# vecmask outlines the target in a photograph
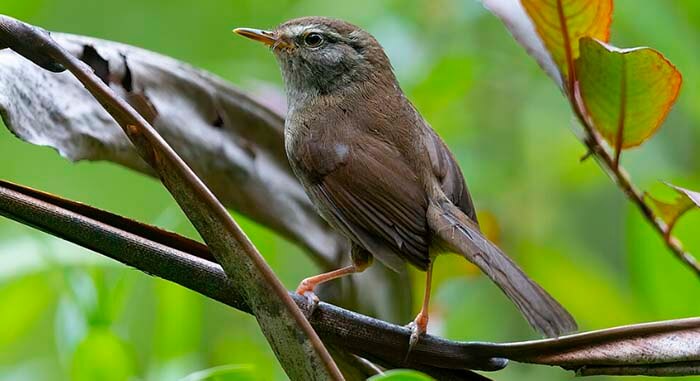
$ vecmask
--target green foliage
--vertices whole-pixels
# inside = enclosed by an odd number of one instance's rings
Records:
[[[257,379],[253,368],[248,366],[230,365],[224,365],[195,372],[181,379],[180,381],[253,381]]]
[[[76,381],[102,380],[107,381],[121,381],[126,380],[136,375],[135,370],[135,366],[131,352],[126,344],[113,333],[108,330],[98,328],[90,331],[85,338],[78,346],[73,356],[71,368],[71,379]]]
[[[46,28],[113,39],[168,54],[214,72],[243,87],[252,88],[256,79],[282,84],[271,53],[235,39],[229,31],[236,26],[269,27],[295,16],[318,14],[341,17],[367,28],[385,45],[408,95],[456,153],[478,208],[493,213],[499,223],[502,246],[537,280],[575,314],[584,330],[651,320],[700,315],[698,280],[666,251],[661,241],[592,162],[578,163],[583,148],[568,130],[570,115],[559,92],[504,30],[503,25],[474,1],[456,0],[366,0],[342,3],[317,0],[263,2],[214,0],[196,3],[179,0],[88,2],[77,0],[5,0],[0,10]],[[2,218],[0,232],[0,379],[37,379],[68,380],[74,377],[100,377],[98,365],[113,371],[102,380],[119,376],[150,380],[177,380],[200,370],[223,364],[250,364],[257,380],[286,380],[252,318],[164,282],[112,263],[94,262],[92,255],[71,245],[60,246],[53,240]],[[654,139],[625,157],[625,165],[646,190],[661,178],[683,179],[683,184],[700,185],[700,164],[696,158],[700,136],[700,38],[700,3],[695,0],[645,0],[616,0],[611,42],[623,46],[651,45],[666,55],[683,72],[685,90]],[[109,163],[69,163],[48,149],[22,143],[0,127],[0,177],[52,192],[189,235],[197,236],[158,182]],[[535,337],[495,288],[466,266],[445,272],[447,278],[436,291],[430,330],[453,338],[472,340],[517,340]],[[316,270],[302,252],[263,228],[244,220],[242,225],[289,288]],[[512,366],[497,375],[499,380],[568,380],[572,375],[556,370]],[[700,252],[700,213],[689,213],[673,231],[690,251]],[[45,256],[31,259],[44,265],[26,265],[30,252],[26,245],[8,245],[20,237],[36,243]],[[79,308],[75,293],[93,301]],[[114,362],[102,363],[108,350]],[[28,363],[39,371],[27,374]],[[44,375],[19,378],[19,374]]]
[[[434,379],[421,373],[416,371],[410,370],[393,370],[383,373],[385,374],[373,376],[367,380],[370,381],[430,381]]]

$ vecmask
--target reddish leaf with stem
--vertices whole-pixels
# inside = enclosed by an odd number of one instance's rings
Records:
[[[680,72],[658,51],[648,48],[620,49],[590,38],[583,38],[580,43],[581,54],[575,63],[581,97],[587,113],[593,121],[593,127],[615,148],[615,164],[619,164],[619,159],[622,149],[638,146],[655,133],[664,121],[679,93],[682,80]]]

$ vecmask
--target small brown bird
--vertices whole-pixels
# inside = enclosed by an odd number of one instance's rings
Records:
[[[448,252],[458,253],[479,267],[512,301],[536,330],[550,337],[576,330],[576,324],[571,315],[498,248],[481,234],[473,204],[458,164],[445,144],[404,95],[396,79],[388,58],[375,38],[358,27],[343,21],[321,17],[305,17],[285,22],[272,31],[243,28],[236,29],[235,33],[269,45],[281,68],[287,94],[288,110],[285,126],[285,148],[292,168],[315,206],[328,223],[351,241],[352,265],[331,272],[304,279],[296,292],[314,299],[313,289],[321,283],[366,269],[374,257],[390,268],[398,270],[404,260],[427,273],[426,290],[422,309],[413,322],[409,351],[427,328],[432,265],[437,254]]]

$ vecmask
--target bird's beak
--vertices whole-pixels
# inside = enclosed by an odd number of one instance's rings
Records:
[[[233,32],[240,35],[251,39],[257,41],[261,42],[266,45],[271,46],[276,45],[274,44],[281,45],[277,42],[279,41],[273,32],[269,31],[249,28],[237,28],[233,30]]]

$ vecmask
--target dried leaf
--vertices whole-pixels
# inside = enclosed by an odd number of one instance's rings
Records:
[[[270,111],[220,79],[172,59],[129,46],[91,38],[53,33],[54,39],[72,53],[91,65],[110,86],[144,116],[209,186],[224,204],[281,233],[317,254],[317,262],[325,267],[333,267],[345,241],[331,231],[317,214],[289,168],[283,146],[283,116]],[[1,51],[0,56],[0,110],[8,128],[21,139],[35,144],[53,146],[63,156],[73,160],[109,160],[153,176],[153,171],[141,160],[118,126],[70,73],[55,75],[45,72],[11,51]]]
[[[666,117],[678,95],[682,81],[680,72],[660,53],[649,48],[619,49],[589,38],[583,38],[581,42],[581,56],[575,61],[581,97],[597,131],[614,147],[618,158],[621,150],[639,145],[655,133]]]
[[[675,190],[677,197],[671,202],[662,201],[648,194],[646,196],[654,205],[660,216],[667,225],[667,234],[670,234],[678,219],[684,214],[695,207],[700,207],[700,193],[676,186],[665,182],[666,185]]]
[[[591,37],[603,41],[608,41],[610,32],[609,30],[612,18],[612,0],[521,0],[526,12],[534,23],[536,30],[563,76],[565,82],[571,83],[575,75],[574,61],[579,55],[579,40],[583,37]]]

